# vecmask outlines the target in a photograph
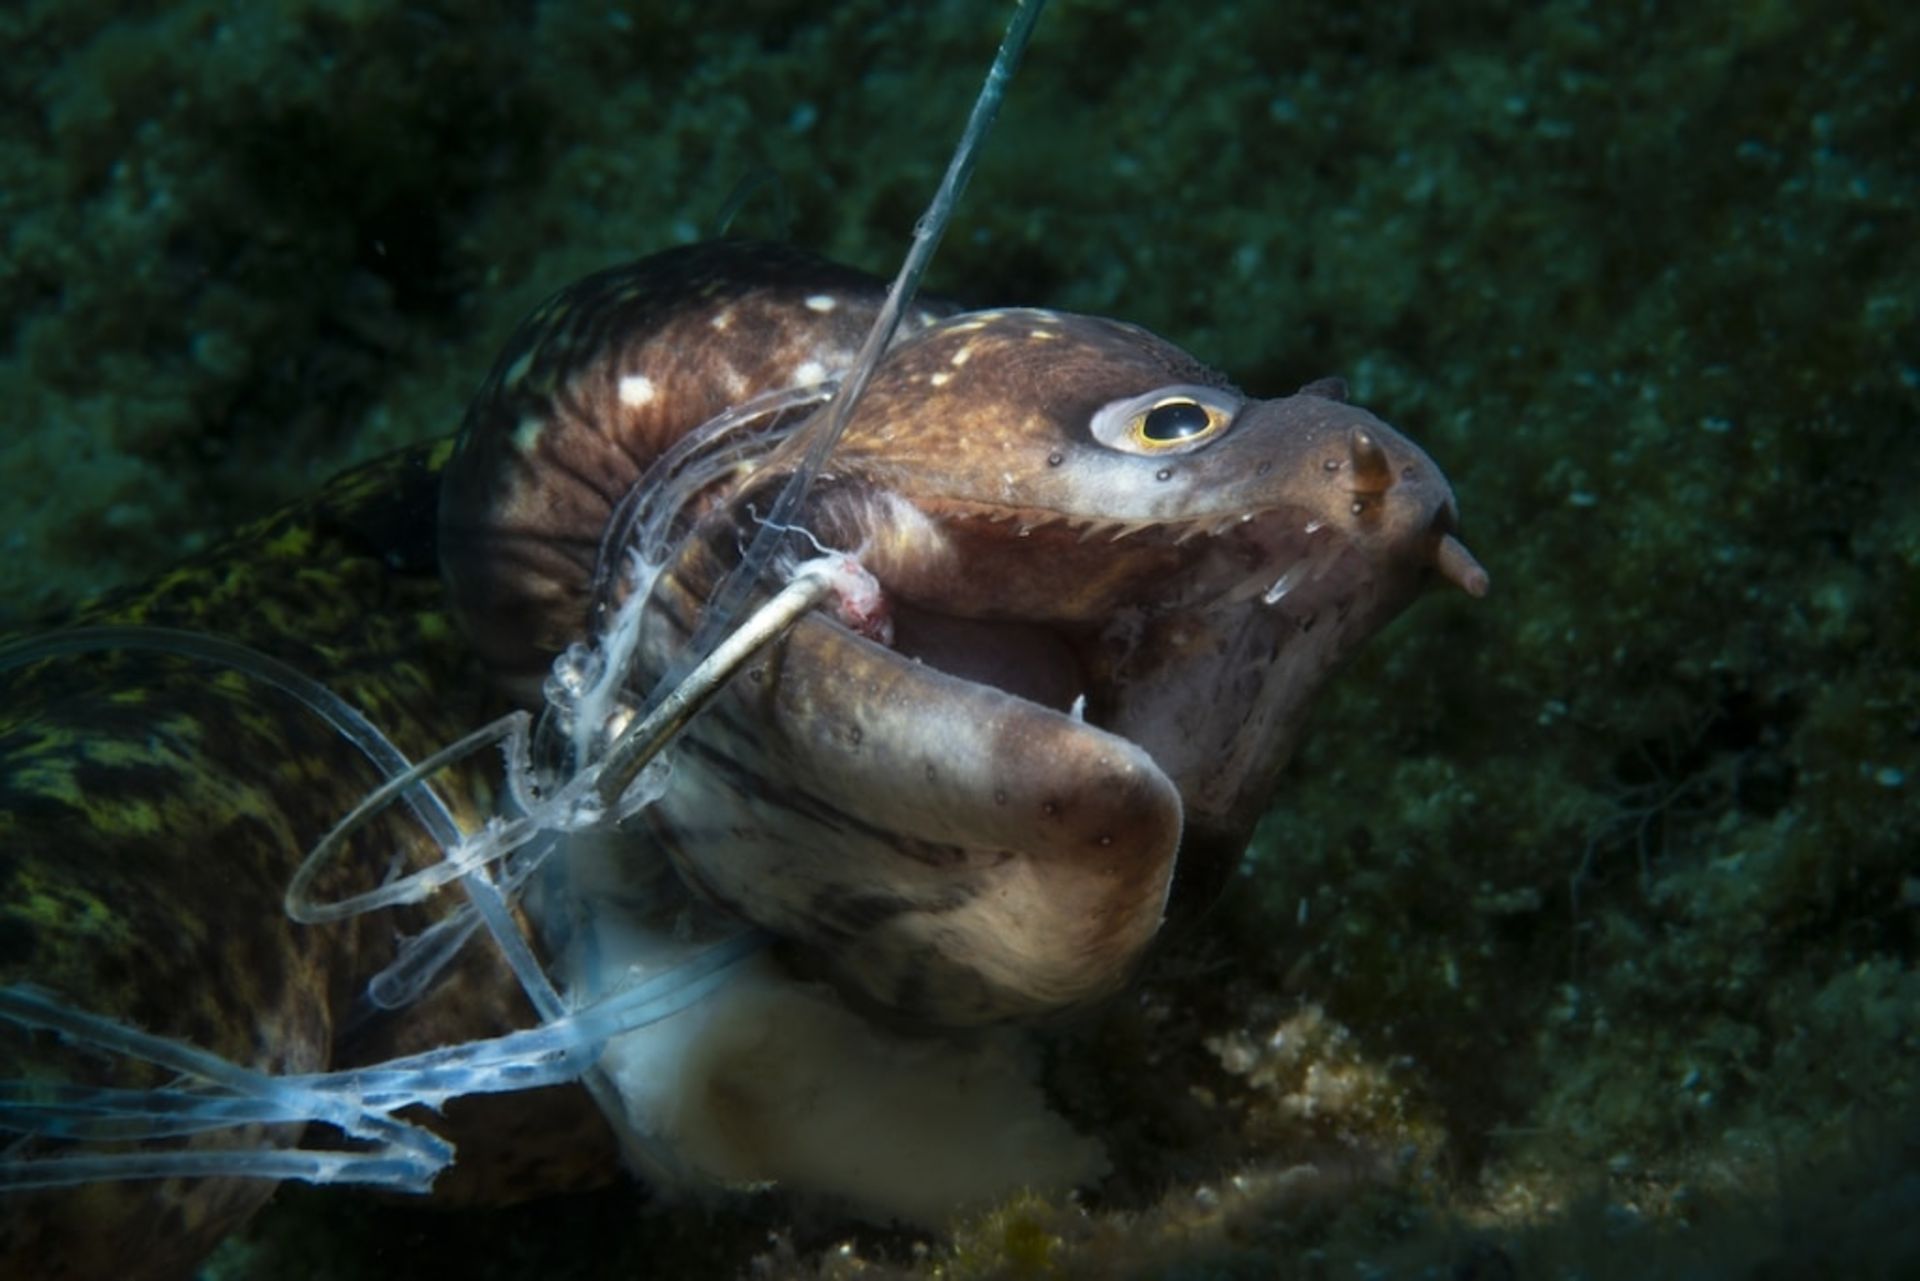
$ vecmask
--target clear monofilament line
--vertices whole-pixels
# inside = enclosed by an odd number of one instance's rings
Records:
[[[1019,0],[937,191],[914,227],[913,239],[870,331],[822,417],[811,428],[802,460],[783,487],[739,564],[723,581],[686,653],[667,669],[648,696],[649,707],[665,698],[683,675],[715,647],[776,552],[783,534],[841,436],[881,357],[895,337],[902,318],[948,226],[1044,6],[1046,0]]]
[[[31,1123],[14,1131],[49,1136],[175,1137],[223,1125],[321,1121],[372,1147],[360,1151],[254,1150],[144,1151],[0,1159],[0,1188],[64,1186],[101,1179],[215,1175],[362,1182],[422,1192],[453,1157],[450,1144],[389,1112],[462,1095],[584,1079],[631,1151],[640,1140],[620,1118],[618,1094],[593,1064],[607,1039],[668,1017],[709,996],[764,939],[746,932],[615,994],[569,1012],[512,916],[509,896],[567,832],[617,822],[633,780],[736,670],[835,590],[831,575],[803,572],[739,629],[732,624],[773,558],[897,329],[943,234],[1045,2],[1019,0],[937,194],[914,228],[912,243],[853,365],[824,412],[808,428],[800,458],[740,562],[722,583],[697,636],[648,693],[648,715],[596,760],[582,761],[554,794],[599,801],[599,817],[558,804],[497,840],[464,833],[426,778],[502,728],[495,725],[418,769],[356,708],[287,665],[243,646],[200,635],[141,627],[81,628],[0,652],[0,670],[54,655],[112,648],[150,649],[222,664],[263,679],[326,719],[388,779],[376,803],[356,809],[346,828],[398,799],[410,807],[443,853],[444,865],[402,885],[328,905],[308,901],[315,871],[327,859],[317,849],[291,898],[324,917],[346,916],[414,898],[456,879],[468,894],[471,917],[450,924],[391,982],[395,993],[415,994],[471,930],[468,919],[484,921],[541,1017],[541,1024],[522,1033],[347,1072],[280,1078],[74,1008],[28,988],[0,989],[0,1023],[44,1029],[110,1054],[164,1066],[204,1084],[182,1090],[54,1090]],[[6,1119],[22,1119],[35,1098],[31,1082],[0,1083]],[[495,879],[492,864],[524,850],[524,858]],[[326,852],[344,849],[345,831]]]
[[[386,779],[406,775],[412,764],[385,734],[348,701],[288,664],[247,646],[210,635],[156,626],[80,626],[36,637],[0,650],[0,673],[48,658],[126,649],[164,653],[236,669],[282,691],[315,713],[365,756]],[[398,794],[444,848],[460,840],[459,827],[439,796],[417,779]]]
[[[430,759],[442,764],[421,770],[358,709],[330,689],[285,662],[243,644],[204,634],[144,625],[78,627],[40,637],[0,650],[0,673],[48,658],[124,649],[162,653],[231,668],[259,680],[296,700],[323,720],[368,759],[386,781],[376,794],[385,797],[380,808],[398,799],[408,806],[449,862],[457,862],[469,843],[447,805],[425,781],[436,769],[467,752],[476,741],[495,741],[503,720]],[[509,916],[488,901],[485,889],[477,896],[463,871],[423,878],[434,883],[460,879],[474,900],[473,907],[501,947],[536,1006],[560,1009],[557,995]],[[294,879],[303,891],[325,860],[311,853]],[[403,893],[390,901],[415,901]],[[365,805],[355,813],[371,816]],[[301,898],[290,887],[289,900]],[[389,901],[377,891],[373,898]]]
[[[609,749],[599,771],[598,790],[608,809],[614,808],[635,777],[720,690],[739,668],[779,637],[834,590],[833,580],[825,573],[810,572],[799,575],[741,625],[733,630],[640,721],[623,733]]]
[[[455,1096],[525,1090],[585,1079],[608,1039],[670,1017],[709,996],[760,943],[747,934],[713,946],[665,973],[530,1029],[354,1069],[307,1075],[275,1076],[232,1063],[204,1050],[75,1009],[55,997],[28,987],[0,987],[0,1022],[51,1032],[74,1044],[153,1064],[200,1083],[190,1088],[131,1089],[15,1081],[0,1082],[0,1131],[59,1139],[135,1141],[175,1138],[243,1125],[325,1123],[374,1146],[366,1150],[207,1149],[0,1157],[0,1191],[69,1186],[102,1180],[210,1176],[292,1179],[318,1183],[348,1182],[423,1193],[455,1156],[450,1143],[392,1113],[421,1104],[436,1109]]]

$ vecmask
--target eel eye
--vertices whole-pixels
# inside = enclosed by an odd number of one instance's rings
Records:
[[[1152,408],[1142,418],[1137,430],[1141,441],[1156,444],[1170,444],[1183,442],[1210,430],[1214,421],[1204,407],[1193,401],[1177,400],[1163,403]]]
[[[1195,386],[1174,386],[1113,402],[1100,409],[1090,422],[1095,439],[1110,448],[1150,456],[1186,452],[1203,446],[1227,430],[1242,405],[1238,397],[1221,389]]]

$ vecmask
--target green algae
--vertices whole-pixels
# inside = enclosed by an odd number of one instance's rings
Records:
[[[1137,994],[1054,1044],[1050,1079],[1116,1154],[1117,1176],[1082,1205],[1020,1202],[935,1242],[861,1232],[769,1203],[630,1221],[626,1190],[509,1216],[442,1217],[300,1194],[227,1253],[227,1275],[390,1275],[459,1257],[472,1275],[1069,1276],[1415,1275],[1715,1275],[1759,1268],[1884,1276],[1920,1251],[1897,1227],[1916,1199],[1887,1150],[1913,1144],[1920,1023],[1920,643],[1920,21],[1893,5],[1510,6],[1061,4],[1048,15],[931,283],[970,302],[1040,302],[1142,322],[1268,394],[1330,372],[1429,448],[1457,485],[1468,541],[1495,575],[1489,600],[1428,600],[1360,659],[1319,706],[1233,906],[1166,955]],[[450,429],[508,326],[541,294],[588,269],[702,234],[743,175],[776,174],[799,242],[886,272],[942,165],[1000,20],[990,6],[721,6],[104,6],[34,4],[0,17],[6,59],[0,379],[10,401],[0,608],[18,617],[149,571],[353,459]],[[753,201],[739,229],[773,222],[773,202]]]

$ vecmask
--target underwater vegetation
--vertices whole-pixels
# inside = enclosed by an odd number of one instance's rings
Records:
[[[1896,6],[1265,5],[1062,3],[1049,12],[929,285],[968,304],[1038,303],[1141,323],[1268,395],[1332,373],[1447,466],[1472,545],[1500,582],[1488,602],[1428,599],[1330,688],[1228,903],[1110,1006],[1053,1033],[1043,1077],[1071,1120],[1106,1144],[1114,1173],[1077,1200],[1021,1199],[930,1238],[882,1233],[772,1199],[650,1214],[627,1185],[502,1213],[445,1214],[328,1191],[287,1192],[211,1265],[222,1276],[394,1275],[460,1263],[470,1275],[1342,1275],[1889,1275],[1912,1267],[1920,897],[1920,316],[1920,21]],[[735,225],[887,272],[938,172],[1001,15],[975,6],[163,5],[26,4],[1,15],[4,437],[4,615],[20,625],[171,563],[357,460],[449,432],[511,326],[541,295],[589,270],[703,235],[742,178],[773,173],[779,193],[749,197]]]

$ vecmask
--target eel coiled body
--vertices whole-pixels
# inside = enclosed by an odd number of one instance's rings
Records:
[[[309,1072],[380,1060],[524,1026],[533,1016],[492,949],[471,946],[422,1002],[382,1019],[359,1018],[367,980],[393,957],[395,938],[424,924],[422,909],[309,928],[289,920],[281,905],[289,880],[314,841],[381,780],[372,767],[327,724],[281,692],[239,673],[142,649],[53,658],[0,676],[0,984],[31,984],[83,1009],[271,1073]],[[238,641],[293,665],[362,709],[416,759],[497,713],[480,665],[446,614],[433,543],[435,495],[450,441],[388,457],[335,478],[313,497],[261,521],[149,583],[82,608],[73,624],[194,630]],[[0,1277],[165,1278],[182,1276],[273,1193],[262,1179],[161,1179],[0,1196]],[[616,1168],[603,1122],[574,1088],[496,1099],[458,1100],[435,1125],[461,1145],[461,1162],[435,1185],[437,1198],[501,1201],[601,1182]],[[168,1074],[0,1026],[0,1078],[131,1088],[164,1086]],[[418,827],[397,817],[370,830],[321,892],[376,883],[390,866],[438,861],[440,852]],[[445,771],[435,784],[462,824],[477,825],[494,804],[487,770]],[[298,1142],[285,1128],[209,1137],[220,1148]],[[8,1155],[64,1155],[58,1144],[10,1145]]]
[[[915,309],[785,536],[772,579],[826,547],[857,559],[881,592],[860,617],[815,612],[760,656],[676,744],[668,792],[633,824],[633,860],[666,859],[701,897],[784,940],[783,962],[885,1020],[941,1029],[1028,1019],[1097,999],[1122,984],[1169,914],[1205,906],[1237,864],[1309,699],[1338,663],[1438,577],[1479,594],[1486,578],[1455,538],[1453,496],[1430,459],[1327,382],[1276,400],[1251,399],[1172,345],[1123,323],[1027,308],[963,313],[932,303]],[[94,606],[78,621],[202,628],[283,658],[361,707],[416,759],[537,691],[554,656],[604,627],[626,591],[646,592],[633,686],[642,690],[675,661],[806,446],[793,400],[673,487],[658,576],[628,578],[622,518],[681,441],[730,409],[844,374],[884,295],[877,280],[790,249],[724,242],[672,251],[570,286],[522,326],[473,404],[459,439],[365,469],[146,589]],[[271,1072],[313,1071],[497,1033],[530,1018],[499,960],[477,947],[417,1006],[363,1022],[360,994],[423,912],[303,928],[282,915],[281,894],[313,841],[378,780],[327,727],[246,677],[129,653],[46,662],[10,675],[0,742],[0,981],[37,984],[84,1008]],[[11,1197],[0,1220],[0,1265],[50,1276],[168,1276],[183,1272],[271,1191],[259,1181],[205,1178]],[[611,1145],[574,1089],[448,1112],[461,1152],[456,1193],[503,1199],[580,1185],[611,1170]],[[78,1055],[43,1036],[0,1036],[0,1076],[140,1086],[155,1074]],[[440,858],[440,850],[396,817],[367,832],[318,893],[328,897]],[[495,805],[481,762],[435,780],[471,827]]]

